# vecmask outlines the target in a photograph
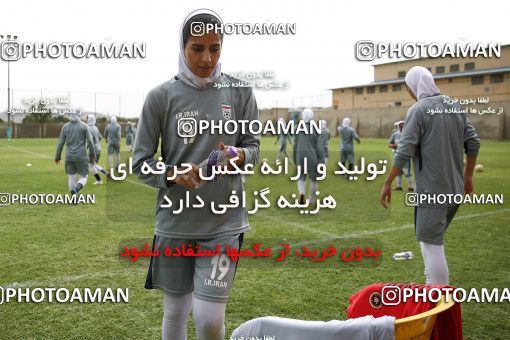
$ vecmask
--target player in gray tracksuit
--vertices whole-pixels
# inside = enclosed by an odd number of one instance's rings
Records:
[[[64,144],[66,145],[66,149],[65,170],[68,175],[68,184],[71,194],[76,194],[84,187],[87,181],[88,173],[88,161],[95,161],[95,152],[92,137],[86,124],[81,121],[78,112],[72,112],[70,121],[64,125],[61,131],[56,149],[55,158],[55,163],[59,164]],[[87,148],[90,151],[87,158]]]
[[[125,136],[126,138],[126,143],[128,151],[132,152],[134,143],[134,134],[133,127],[132,123],[128,121],[127,123]]]
[[[323,143],[323,147],[324,163],[326,164],[328,163],[329,151],[329,143],[331,136],[330,130],[327,128],[327,124],[326,120],[322,120],[320,121],[321,133],[321,138]]]
[[[105,138],[107,143],[107,148],[110,172],[113,168],[117,168],[120,162],[120,155],[121,133],[121,126],[117,123],[117,119],[114,115],[110,119],[110,123],[106,127],[104,133]],[[115,155],[115,167],[113,158]]]
[[[95,154],[95,162],[89,162],[89,171],[92,171],[96,180],[93,185],[103,184],[103,183],[99,175],[99,171],[105,175],[108,175],[108,172],[98,165],[100,157],[101,149],[100,141],[104,137],[100,133],[96,125],[96,117],[93,115],[88,115],[87,120],[87,124],[91,134],[94,146]]]
[[[137,126],[137,125],[134,121],[132,124],[133,141],[133,148],[132,152],[134,150],[134,146],[136,141],[137,129],[138,131]]]
[[[406,117],[404,130],[394,157],[393,166],[382,190],[380,199],[383,206],[387,208],[391,198],[391,182],[412,157],[416,181],[416,194],[427,197],[436,197],[440,194],[469,194],[473,192],[472,175],[480,145],[480,141],[473,126],[462,111],[462,107],[457,103],[453,103],[449,97],[441,94],[434,82],[432,74],[425,67],[415,66],[408,71],[405,78],[410,94],[417,102],[409,110]],[[424,260],[426,284],[448,284],[448,268],[444,251],[444,235],[459,206],[453,202],[446,201],[442,203],[431,200],[426,200],[415,207],[415,227],[416,237],[419,242]],[[463,153],[466,153],[466,167],[463,166]],[[456,108],[458,112],[451,112]]]
[[[409,161],[406,166],[403,167],[401,174],[396,176],[397,184],[394,190],[398,191],[402,191],[402,172],[407,179],[408,187],[408,191],[413,193],[414,188],[412,176],[411,171],[411,161]],[[392,150],[393,154],[395,154],[397,148],[403,131],[404,125],[404,121],[399,121],[394,124],[396,129],[391,135],[388,141],[388,145]]]
[[[134,151],[133,170],[141,181],[158,189],[153,247],[159,249],[174,248],[191,244],[193,248],[214,249],[219,245],[221,254],[210,257],[152,257],[145,285],[147,289],[157,288],[164,292],[164,310],[162,327],[163,339],[185,339],[188,317],[192,308],[197,339],[224,339],[225,328],[224,323],[226,304],[233,282],[236,265],[225,253],[226,247],[239,248],[242,242],[243,233],[250,229],[247,211],[242,205],[237,205],[215,214],[211,208],[230,203],[235,195],[241,203],[244,184],[240,174],[226,175],[216,181],[197,186],[199,181],[197,164],[206,159],[213,150],[228,146],[235,147],[239,156],[237,165],[256,164],[259,154],[260,136],[238,130],[235,134],[217,133],[208,129],[198,133],[197,129],[201,121],[225,122],[229,120],[258,120],[259,116],[257,105],[252,89],[248,87],[235,87],[239,80],[222,73],[218,62],[221,51],[222,35],[214,33],[192,36],[191,23],[218,24],[222,21],[213,11],[199,10],[191,13],[184,21],[181,31],[178,75],[153,89],[148,94],[140,116]],[[200,197],[204,204],[202,208],[185,208],[179,213],[180,200],[186,201],[188,192],[193,204],[197,203],[196,196]],[[193,164],[190,172],[179,175],[172,181],[173,166],[181,166],[183,162]],[[159,149],[164,165],[164,172],[157,171],[155,155]],[[170,207],[162,207],[165,195],[174,204]]]
[[[301,167],[301,175],[298,180],[298,190],[300,195],[299,200],[300,204],[305,203],[306,187],[306,181],[307,175],[303,173],[305,169],[305,157],[306,159],[306,169],[310,180],[309,195],[308,199],[310,204],[315,204],[316,194],[318,187],[318,183],[317,179],[318,175],[317,168],[318,164],[324,163],[324,155],[323,142],[321,136],[312,130],[314,132],[306,135],[304,131],[302,131],[296,134],[294,138],[294,145],[293,152],[294,162],[296,165]],[[314,112],[309,108],[303,110],[301,115],[303,120],[307,125],[313,118]]]
[[[357,133],[350,126],[351,122],[350,118],[347,117],[343,119],[341,126],[338,127],[338,131],[340,136],[341,143],[340,152],[340,161],[343,165],[347,167],[349,171],[353,170],[354,162],[354,150],[353,139],[360,143],[360,139]]]
[[[275,142],[275,144],[279,143],[279,147],[276,158],[276,162],[280,160],[280,155],[283,153],[285,156],[285,158],[289,158],[289,157],[286,150],[287,141],[292,144],[291,139],[289,135],[282,131],[278,136]],[[282,117],[277,120],[283,124],[285,121]]]

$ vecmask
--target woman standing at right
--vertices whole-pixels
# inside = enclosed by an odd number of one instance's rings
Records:
[[[452,101],[450,97],[441,94],[434,81],[432,74],[425,67],[415,66],[408,71],[405,78],[411,97],[417,101],[407,113],[403,132],[394,157],[393,166],[384,184],[380,197],[381,203],[386,209],[391,200],[391,183],[412,158],[416,181],[417,198],[426,197],[432,198],[440,196],[470,194],[474,191],[472,177],[476,159],[480,146],[480,141],[473,126],[464,114],[460,105]],[[444,236],[447,228],[457,212],[459,205],[448,201],[441,203],[428,199],[423,202],[418,201],[415,207],[414,219],[416,238],[419,242],[425,266],[426,284],[449,285],[449,272],[444,250]],[[466,153],[466,164],[464,169],[462,156]]]

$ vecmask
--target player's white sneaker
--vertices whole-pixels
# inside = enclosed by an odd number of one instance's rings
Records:
[[[101,181],[97,181],[92,184],[94,185],[101,185],[104,183]]]

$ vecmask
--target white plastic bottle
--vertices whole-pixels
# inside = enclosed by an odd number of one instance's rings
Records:
[[[235,147],[229,145],[228,148],[222,150],[218,149],[215,150],[209,154],[208,158],[199,163],[198,168],[202,172],[202,176],[210,177],[212,174],[212,170],[214,166],[225,166],[229,164],[229,160],[239,155]],[[216,175],[211,181],[215,181],[218,179]]]
[[[413,253],[410,251],[406,251],[404,252],[396,253],[392,256],[393,260],[409,260],[413,258]]]

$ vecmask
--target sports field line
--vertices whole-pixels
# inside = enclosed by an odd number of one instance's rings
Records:
[[[352,238],[362,236],[367,236],[379,234],[394,231],[404,230],[407,229],[414,228],[414,224],[404,224],[404,225],[393,227],[374,230],[363,231],[355,233],[348,234],[340,236],[342,238]],[[452,223],[456,221],[491,215],[499,213],[506,212],[510,211],[510,209],[506,208],[488,212],[480,213],[465,215],[458,216],[453,219]]]
[[[53,159],[53,157],[49,156],[48,155],[34,152],[24,149],[10,145],[5,145],[16,150],[20,151],[33,155],[43,158],[49,159]],[[138,181],[128,180],[130,179],[125,179],[125,181],[148,188],[149,189],[155,189],[145,184]]]
[[[337,238],[340,237],[336,234],[330,232],[315,228],[313,228],[307,225],[301,223],[295,222],[286,222],[285,220],[285,226],[289,226],[294,228],[299,229],[310,232],[310,233],[317,234],[330,238]],[[273,221],[281,223],[282,219],[274,216],[270,214],[266,214],[265,216],[264,214],[264,219],[269,219]]]
[[[127,268],[129,269],[117,270],[112,270],[87,274],[57,277],[47,280],[33,281],[13,282],[0,285],[5,288],[32,287],[36,286],[41,287],[45,287],[68,283],[85,279],[94,279],[108,277],[115,277],[124,274],[130,274],[136,272],[139,268]],[[380,229],[376,230],[368,230],[350,234],[339,235],[331,234],[336,236],[334,238],[352,238],[360,236],[366,236],[407,229],[414,227],[414,224],[405,224],[400,226]],[[499,210],[482,213],[471,214],[457,217],[455,220],[463,220],[480,217],[483,217],[510,211],[510,209],[501,209]],[[312,241],[306,241],[298,244],[294,244],[294,246],[306,245]]]
[[[138,268],[131,267],[131,268],[119,270],[111,270],[99,272],[77,275],[66,276],[56,277],[51,279],[41,280],[32,280],[19,282],[15,282],[0,284],[1,287],[6,288],[13,288],[36,287],[50,287],[58,284],[60,285],[72,282],[83,280],[94,279],[108,277],[118,277],[118,275],[128,274],[137,272]],[[146,275],[146,268],[141,268],[144,270],[138,270]]]
[[[296,222],[288,222],[287,225],[295,228],[300,229],[325,236],[329,238],[342,239],[354,238],[359,237],[375,235],[390,232],[397,231],[414,228],[414,224],[406,224],[398,226],[373,230],[365,230],[348,234],[344,234],[340,235],[318,229],[314,227],[310,227],[304,224]],[[493,211],[459,216],[455,217],[453,221],[457,221],[462,220],[491,215],[504,212],[509,212],[510,209],[506,208]],[[263,217],[268,218],[272,220],[281,222],[282,220],[277,218],[269,215]],[[307,241],[302,244],[308,243]],[[301,245],[300,243],[295,245]]]
[[[42,158],[52,159],[54,158],[45,154],[38,153],[27,150],[17,147],[15,147],[11,145],[5,144],[7,146],[16,150],[31,154]]]

